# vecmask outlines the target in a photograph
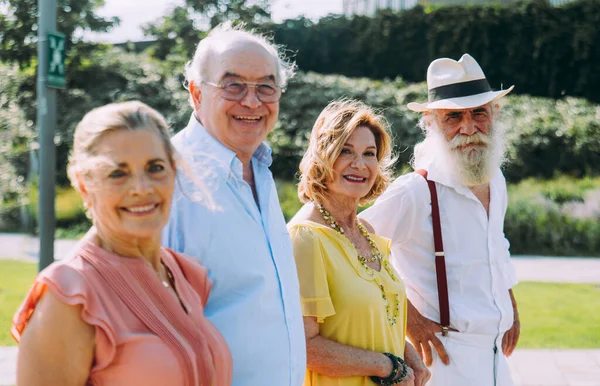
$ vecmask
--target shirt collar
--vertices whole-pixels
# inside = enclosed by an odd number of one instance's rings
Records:
[[[185,139],[190,144],[189,149],[193,149],[193,159],[208,155],[216,167],[227,173],[233,172],[241,177],[242,163],[237,157],[235,152],[225,146],[211,135],[208,131],[196,118],[193,113],[186,128]],[[263,142],[259,146],[253,155],[253,159],[267,167],[272,164],[272,150],[267,144]]]

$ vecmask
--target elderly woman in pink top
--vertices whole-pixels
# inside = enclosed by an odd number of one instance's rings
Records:
[[[40,273],[13,321],[12,335],[20,344],[17,366],[17,383],[21,385],[144,385],[221,386],[231,384],[231,358],[224,339],[204,316],[203,309],[211,288],[205,268],[181,255],[161,247],[161,231],[168,219],[176,175],[176,159],[164,117],[140,101],[106,105],[89,112],[77,126],[68,171],[72,183],[81,195],[94,225],[67,258],[53,264]]]

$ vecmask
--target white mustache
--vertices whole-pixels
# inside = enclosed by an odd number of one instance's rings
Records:
[[[450,149],[455,150],[458,148],[463,147],[469,145],[477,145],[488,146],[491,144],[491,140],[489,136],[485,135],[480,132],[470,135],[458,134],[451,140],[449,142]]]

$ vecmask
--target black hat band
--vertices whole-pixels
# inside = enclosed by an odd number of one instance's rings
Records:
[[[439,100],[463,97],[470,96],[487,92],[492,91],[486,78],[441,86],[428,90],[428,99],[430,103]]]

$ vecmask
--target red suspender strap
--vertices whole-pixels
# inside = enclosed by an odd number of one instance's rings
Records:
[[[447,277],[442,235],[437,192],[435,182],[427,179],[427,171],[422,169],[414,171],[423,177],[427,182],[431,197],[432,220],[435,255],[435,261],[439,301],[440,321],[442,328],[442,334],[446,337],[450,323],[450,316],[448,294]]]

